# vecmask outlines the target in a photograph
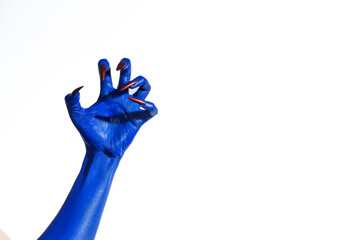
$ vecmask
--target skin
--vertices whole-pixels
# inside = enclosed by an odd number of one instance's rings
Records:
[[[5,233],[1,231],[1,228],[0,231],[0,240],[10,240],[10,239]]]
[[[105,59],[101,59],[98,64],[101,88],[98,100],[90,107],[86,109],[82,108],[79,101],[81,87],[76,89],[65,97],[66,104],[71,120],[83,139],[86,147],[86,153],[82,167],[69,194],[57,215],[39,239],[44,240],[87,240],[94,239],[110,189],[113,178],[122,156],[133,140],[140,127],[147,121],[157,114],[157,109],[154,104],[145,100],[151,88],[147,80],[141,76],[135,78],[131,84],[125,85],[130,81],[131,73],[131,64],[129,59],[123,58],[116,69],[121,71],[118,88],[113,89],[109,62]],[[138,91],[130,96],[127,88],[135,88],[139,87]]]

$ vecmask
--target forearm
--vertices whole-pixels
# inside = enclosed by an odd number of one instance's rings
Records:
[[[115,172],[119,163],[120,159],[109,158],[103,153],[87,151],[81,170],[68,196],[58,214],[46,230],[39,239],[42,240],[53,239],[80,240],[89,240],[95,238],[96,233],[107,198]]]

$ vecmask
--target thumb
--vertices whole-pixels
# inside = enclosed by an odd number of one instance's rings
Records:
[[[80,101],[80,94],[79,92],[83,86],[81,86],[73,91],[72,93],[65,96],[65,100],[66,104],[70,117],[74,117],[72,116],[75,115],[83,111],[83,109],[80,104],[79,99]]]

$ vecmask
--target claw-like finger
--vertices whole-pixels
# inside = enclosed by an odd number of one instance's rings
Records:
[[[145,101],[132,97],[128,97],[128,99],[136,103],[137,103],[142,106],[143,105],[147,104],[146,103]]]
[[[141,105],[141,107],[143,107],[149,114],[149,118],[153,117],[154,116],[158,113],[158,109],[156,107],[153,103],[147,101],[146,100],[144,105]]]
[[[133,101],[141,106],[141,108],[146,109],[144,110],[140,110],[130,113],[129,115],[133,117],[133,121],[137,123],[137,125],[141,126],[142,125],[157,114],[158,112],[157,108],[156,107],[152,102],[144,101],[141,100],[136,98],[131,97],[127,97],[129,98],[129,100]]]
[[[99,98],[101,98],[107,95],[112,91],[114,90],[112,86],[111,71],[110,65],[108,61],[105,59],[101,59],[98,63],[98,67],[100,78],[100,93]]]
[[[71,94],[66,95],[65,100],[68,110],[69,113],[71,118],[74,120],[74,116],[75,118],[78,114],[79,113],[83,111],[83,109],[81,106],[79,101],[80,97],[79,90],[83,87],[78,87],[80,88],[76,88]]]
[[[143,100],[145,100],[145,99],[149,93],[151,89],[151,87],[147,79],[142,76],[139,76],[134,79],[135,83],[135,84],[130,87],[133,88],[139,87],[137,91],[133,94],[133,97]]]
[[[101,64],[100,67],[100,74],[101,80],[102,82],[105,78],[106,74],[106,65],[105,64]]]
[[[120,62],[117,67],[117,70],[121,70],[120,73],[120,77],[119,81],[118,86],[117,88],[119,89],[125,84],[129,82],[131,77],[131,63],[129,59],[125,58],[123,58]]]
[[[136,98],[130,97],[127,98],[132,101],[133,101],[138,104],[147,111],[145,111],[141,112],[143,113],[141,119],[145,122],[149,119],[154,116],[158,113],[158,111],[156,107],[153,103],[146,101],[141,100]]]
[[[77,88],[70,94],[73,96],[74,96],[85,86],[82,86]]]
[[[136,82],[135,80],[131,80],[131,81],[122,86],[119,90],[120,91],[122,91],[134,85]]]

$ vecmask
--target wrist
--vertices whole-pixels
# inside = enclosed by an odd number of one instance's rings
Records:
[[[91,149],[87,149],[86,152],[83,164],[83,168],[90,169],[105,171],[108,171],[115,172],[120,161],[121,157],[119,156],[110,157],[110,156],[101,151],[96,151]]]

